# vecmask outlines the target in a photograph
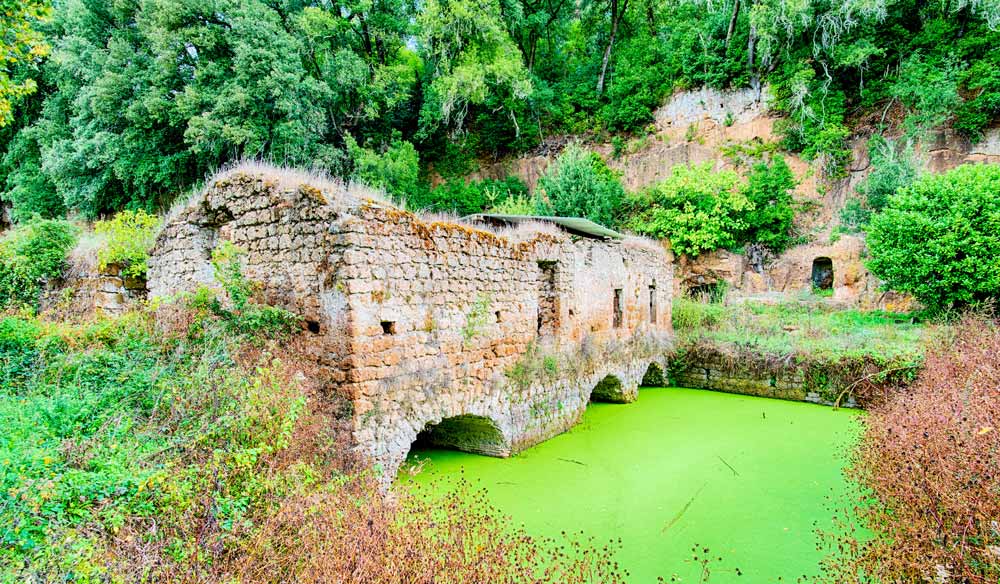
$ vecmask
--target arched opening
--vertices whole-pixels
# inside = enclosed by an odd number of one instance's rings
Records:
[[[813,262],[811,279],[814,290],[833,290],[834,275],[833,264],[831,259],[827,257],[818,257]]]
[[[590,401],[597,402],[625,403],[627,401],[624,394],[623,385],[620,379],[613,375],[608,375],[599,382],[591,392]]]
[[[445,448],[497,457],[505,457],[510,455],[510,446],[497,425],[490,418],[473,415],[460,415],[454,417],[446,418],[435,424],[431,423],[427,424],[415,439],[412,448]]]
[[[641,381],[640,385],[646,387],[663,387],[667,385],[667,379],[661,366],[654,362],[649,365]]]

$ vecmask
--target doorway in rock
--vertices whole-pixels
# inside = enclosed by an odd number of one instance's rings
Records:
[[[833,264],[831,259],[827,257],[818,257],[813,261],[812,268],[812,285],[815,290],[833,290],[834,275]]]
[[[489,418],[481,416],[467,414],[446,418],[435,424],[427,424],[417,436],[411,448],[445,448],[497,457],[508,457],[511,452],[510,446],[495,422]]]

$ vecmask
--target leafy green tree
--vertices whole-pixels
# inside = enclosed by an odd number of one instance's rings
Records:
[[[927,175],[892,196],[883,212],[874,216],[868,229],[869,269],[884,281],[887,288],[912,294],[931,309],[960,308],[979,302],[1000,297],[1000,165],[963,165],[941,175]]]
[[[583,217],[604,225],[613,225],[625,194],[618,175],[608,167],[600,156],[576,144],[570,144],[546,170],[538,182],[537,212],[542,215],[568,216]]]
[[[792,192],[797,182],[783,157],[777,155],[770,163],[760,162],[752,167],[748,176],[748,182],[742,191],[750,205],[743,216],[746,226],[742,236],[743,241],[760,243],[776,254],[782,253],[788,246],[791,241],[791,229],[794,216]]]
[[[918,173],[909,145],[902,148],[898,147],[895,142],[876,135],[869,140],[869,152],[872,170],[858,187],[858,193],[864,196],[866,207],[873,212],[879,212],[884,209],[892,195],[913,183]]]
[[[0,0],[0,39],[2,39],[2,55],[0,55],[0,127],[7,125],[13,119],[13,110],[15,103],[36,91],[37,87],[36,81],[25,73],[24,68],[34,65],[48,54],[49,48],[42,35],[36,28],[38,23],[48,17],[50,10],[47,2],[39,0]]]
[[[354,164],[353,178],[369,186],[384,189],[386,193],[397,200],[408,200],[416,194],[421,186],[419,178],[420,170],[418,153],[411,143],[397,138],[379,152],[358,146],[354,138],[348,135],[347,140],[348,153]]]
[[[690,166],[678,165],[673,168],[669,177],[632,197],[628,205],[635,211],[627,224],[635,231],[652,237],[669,239],[675,252],[692,257],[704,252],[736,245],[740,234],[747,229],[746,212],[753,209],[753,205],[738,187],[739,176],[731,170],[714,171],[711,163]]]
[[[520,52],[505,28],[498,0],[475,2],[468,0],[427,0],[417,20],[429,78],[421,114],[421,130],[426,137],[440,127],[453,131],[462,129],[471,106],[484,105],[490,97],[499,98],[494,113],[511,117],[516,126],[515,103],[531,96],[533,86]]]

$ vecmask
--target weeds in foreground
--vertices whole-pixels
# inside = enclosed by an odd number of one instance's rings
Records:
[[[824,583],[890,582],[947,582],[981,584],[997,582],[1000,577],[1000,471],[1000,330],[996,322],[982,317],[967,316],[944,338],[930,348],[917,382],[871,410],[866,418],[865,431],[851,459],[848,476],[855,484],[854,502],[841,516],[838,532],[822,534],[830,555],[824,563]]]
[[[256,304],[252,288],[235,272],[236,261],[217,260],[228,299],[204,290],[172,304],[78,324],[52,323],[26,313],[0,316],[0,500],[0,582],[201,582],[473,583],[502,582],[619,583],[626,577],[613,560],[618,544],[601,547],[581,537],[536,540],[517,528],[468,487],[439,496],[421,491],[386,494],[352,454],[342,400],[322,386],[322,372],[297,356],[307,353],[292,330],[295,320],[279,309]]]

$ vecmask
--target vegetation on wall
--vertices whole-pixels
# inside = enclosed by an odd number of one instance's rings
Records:
[[[103,269],[111,265],[117,265],[125,277],[145,278],[149,251],[153,245],[161,223],[158,217],[141,210],[131,211],[126,210],[115,215],[112,219],[95,222],[94,227],[95,233],[106,238],[98,252],[99,267]]]
[[[962,308],[1000,297],[1000,169],[999,165],[963,165],[941,175],[927,175],[890,197],[883,212],[873,217],[868,232],[868,244],[872,253],[867,266],[892,289],[912,294],[931,309]]]

